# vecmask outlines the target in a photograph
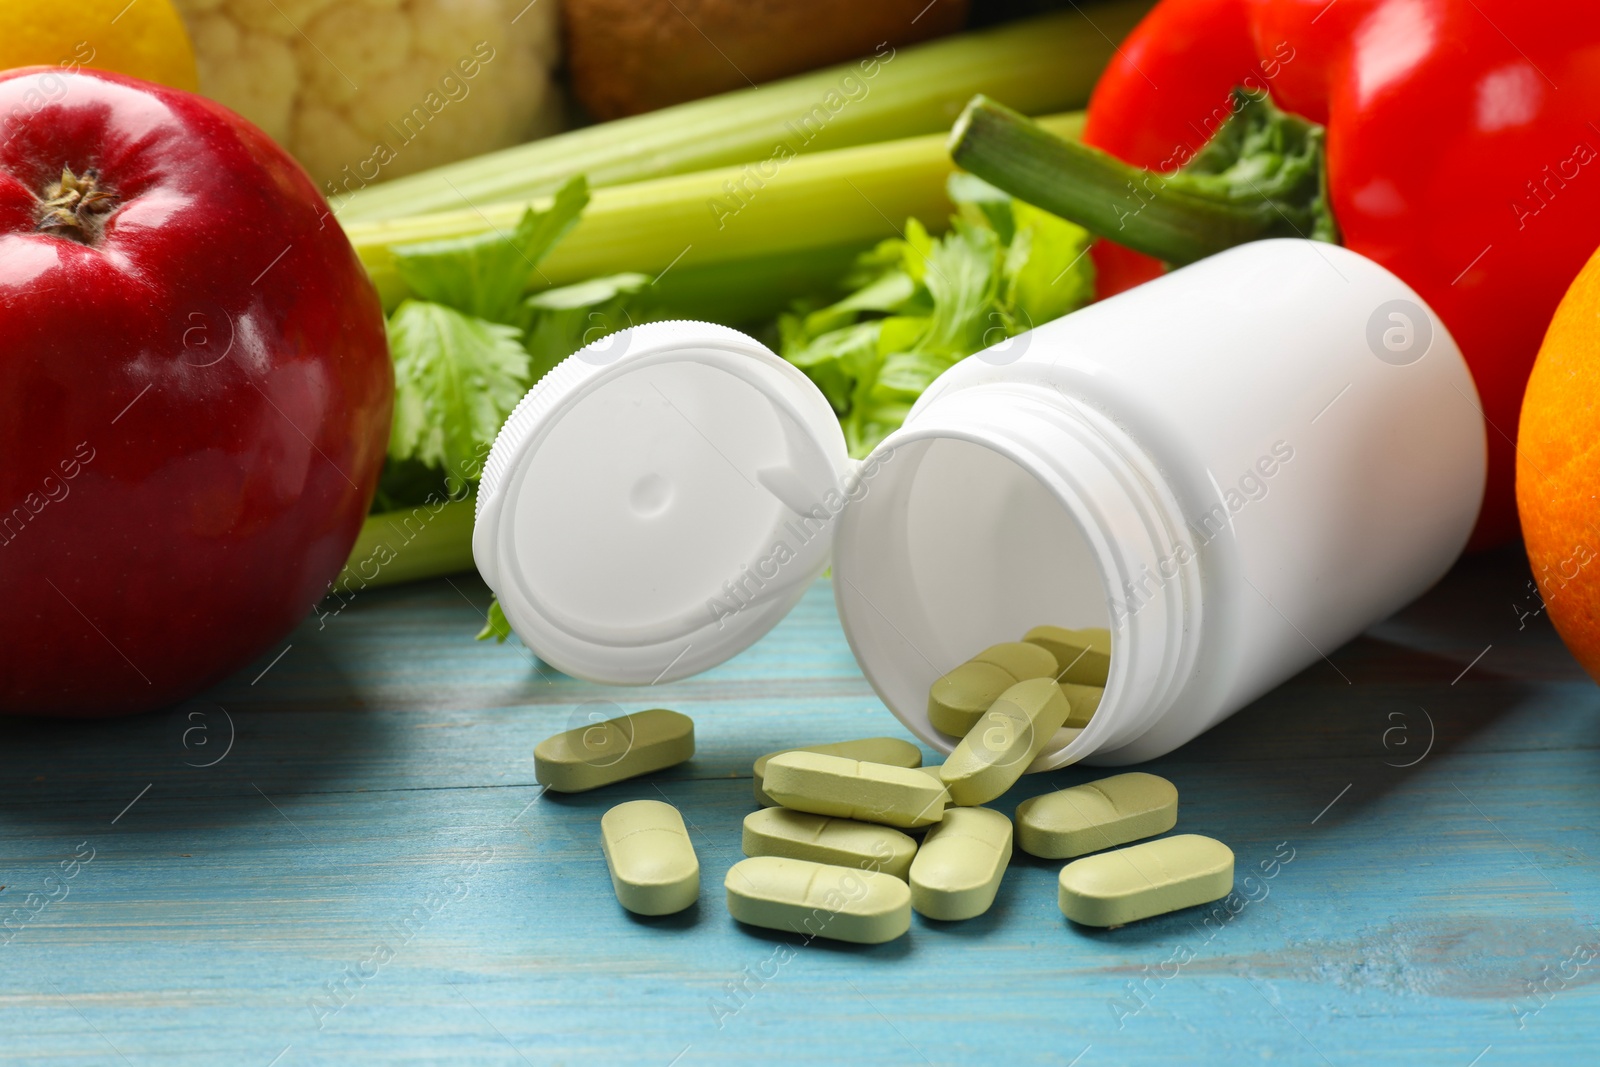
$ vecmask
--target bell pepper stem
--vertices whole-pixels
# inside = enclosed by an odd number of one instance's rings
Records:
[[[1224,193],[1214,179],[1193,177],[1180,170],[1167,174],[1126,164],[1101,150],[1057,137],[1026,117],[981,95],[970,102],[951,131],[950,152],[955,163],[1013,196],[1066,219],[1116,243],[1175,265],[1187,264],[1245,242],[1275,236],[1323,236],[1322,227],[1297,226],[1279,203],[1252,183],[1235,183]],[[1316,128],[1315,150],[1320,153],[1320,128]],[[1334,232],[1330,217],[1326,232]]]

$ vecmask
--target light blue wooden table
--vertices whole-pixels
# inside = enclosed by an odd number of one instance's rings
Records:
[[[1017,856],[990,914],[962,925],[915,920],[909,937],[874,949],[799,941],[738,927],[726,914],[721,889],[750,801],[750,760],[783,745],[899,731],[851,661],[825,582],[770,637],[719,670],[645,694],[552,676],[521,648],[472,642],[488,593],[469,576],[361,595],[339,613],[306,622],[287,644],[203,699],[172,713],[102,724],[7,721],[0,756],[0,906],[0,1059],[27,1064],[271,1065],[397,1063],[532,1064],[1139,1064],[1584,1064],[1600,1059],[1600,697],[1533,609],[1521,557],[1505,553],[1464,563],[1430,596],[1151,769],[1172,778],[1183,795],[1179,829],[1220,836],[1239,856],[1237,913],[1190,911],[1108,932],[1071,927],[1055,907],[1055,865]],[[530,758],[535,742],[613,700],[624,709],[666,703],[696,718],[700,755],[676,771],[573,798],[540,797]],[[639,796],[670,799],[691,822],[704,872],[699,906],[667,920],[630,919],[613,901],[596,834],[603,808]],[[998,805],[1093,776],[1074,769],[1026,780]]]

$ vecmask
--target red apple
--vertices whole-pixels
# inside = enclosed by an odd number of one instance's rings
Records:
[[[347,558],[373,494],[390,428],[393,380],[378,297],[346,238],[306,173],[260,130],[218,104],[185,92],[109,73],[28,68],[0,74],[0,711],[91,717],[142,711],[179,701],[243,666],[281,640],[310,611]]]

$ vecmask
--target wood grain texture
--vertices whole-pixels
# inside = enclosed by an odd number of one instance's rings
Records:
[[[1197,909],[1107,932],[1070,927],[1056,910],[1055,864],[1017,855],[989,915],[958,925],[916,919],[909,937],[878,948],[802,942],[739,927],[727,917],[720,882],[737,855],[753,757],[781,746],[900,731],[850,659],[825,582],[769,637],[719,670],[646,693],[585,684],[551,673],[519,646],[472,642],[488,593],[474,578],[359,593],[341,612],[308,619],[287,644],[203,698],[173,712],[108,723],[7,721],[0,756],[0,884],[0,1061],[33,1064],[710,1064],[871,1063],[1144,1064],[1589,1063],[1600,1029],[1600,841],[1600,692],[1576,667],[1541,617],[1524,618],[1527,574],[1520,556],[1504,553],[1465,562],[1432,594],[1150,769],[1174,780],[1182,796],[1177,831],[1219,836],[1238,854],[1238,914]],[[696,718],[700,755],[668,773],[573,797],[540,796],[531,772],[534,743],[581,720],[651,705],[672,706]],[[621,799],[665,798],[682,808],[703,863],[701,903],[679,917],[640,921],[617,908],[598,844],[598,815]],[[1098,774],[1074,768],[1024,779],[996,807]]]

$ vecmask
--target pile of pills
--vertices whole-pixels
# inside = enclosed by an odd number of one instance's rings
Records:
[[[781,751],[760,757],[753,766],[756,810],[743,820],[743,859],[725,877],[729,913],[753,926],[859,943],[880,944],[907,933],[912,910],[932,920],[955,921],[981,916],[993,903],[1015,845],[1040,858],[1069,860],[1059,875],[1059,907],[1068,920],[1107,928],[1219,899],[1232,889],[1234,857],[1226,844],[1188,833],[1131,844],[1172,830],[1177,821],[1178,791],[1164,778],[1141,772],[1125,773],[1032,798],[1019,804],[1014,819],[984,805],[1005,793],[1061,729],[1081,729],[1096,712],[1106,680],[1111,648],[1107,631],[1036,627],[1020,641],[992,646],[937,680],[929,692],[929,718],[936,729],[960,739],[941,767],[923,767],[918,747],[895,738],[869,738]],[[601,843],[617,897],[624,908],[641,915],[669,915],[693,905],[699,894],[699,862],[680,813],[664,801],[638,800],[614,806],[601,818]],[[694,755],[693,723],[675,711],[652,709],[548,737],[535,751],[536,778],[550,790],[576,793],[672,766]]]

